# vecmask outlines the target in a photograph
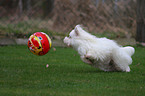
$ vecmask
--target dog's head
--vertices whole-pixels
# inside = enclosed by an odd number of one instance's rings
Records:
[[[83,32],[80,32],[84,30],[82,29],[81,25],[76,25],[76,26],[69,34],[69,36],[64,38],[64,44],[65,42],[68,46],[72,46],[72,42],[74,42],[72,40],[76,39],[81,37],[81,33]]]
[[[64,43],[65,43],[69,46],[80,46],[80,44],[85,43],[87,41],[92,40],[95,36],[92,35],[84,30],[83,29],[81,25],[76,25],[74,29],[70,32],[69,36],[64,38]]]

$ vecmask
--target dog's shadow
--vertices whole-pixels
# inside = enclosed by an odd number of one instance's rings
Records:
[[[123,72],[117,71],[105,71],[98,69],[97,69],[93,70],[95,69],[91,70],[92,69],[84,70],[78,70],[80,69],[74,71],[77,73],[85,73],[96,74],[100,73],[98,74],[103,73],[107,73],[105,74],[112,73],[121,73]]]
[[[76,70],[77,73],[92,73],[90,74],[99,73],[106,73],[104,71],[100,70]]]

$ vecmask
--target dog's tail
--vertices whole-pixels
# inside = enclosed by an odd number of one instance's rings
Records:
[[[129,72],[128,71],[129,66],[132,62],[132,60],[131,56],[132,56],[134,52],[134,48],[132,47],[120,47],[122,48],[117,48],[113,49],[112,60],[113,58],[114,63],[118,70],[123,71]]]
[[[128,47],[123,47],[122,50],[124,50],[128,55],[132,56],[134,54],[135,50],[133,47],[127,46]]]

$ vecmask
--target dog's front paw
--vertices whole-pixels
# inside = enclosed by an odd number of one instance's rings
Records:
[[[86,54],[85,57],[86,59],[90,60],[94,60],[94,57],[90,54]]]
[[[89,58],[90,57],[82,56],[81,57],[82,61],[88,64],[92,64],[91,65],[94,63],[94,60]]]

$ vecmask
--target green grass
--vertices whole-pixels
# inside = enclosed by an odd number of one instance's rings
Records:
[[[78,54],[73,49],[67,48],[62,48],[56,47],[56,52],[51,49],[49,53],[43,56],[36,56],[29,52],[27,46],[1,46],[0,49],[0,96],[144,96],[145,94],[145,58],[144,51],[145,53],[145,48],[141,47],[134,47],[136,48],[136,52],[134,56],[133,57],[133,64],[130,66],[132,71],[130,73],[120,72],[104,72],[98,69],[90,67],[89,65],[83,63],[80,59]],[[48,68],[46,68],[46,64],[50,64]]]

